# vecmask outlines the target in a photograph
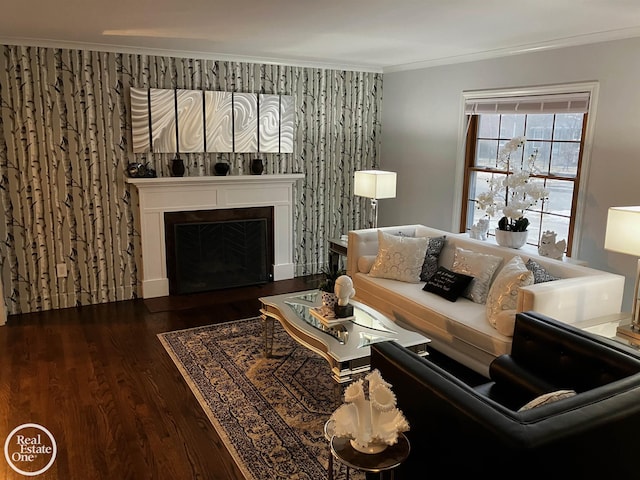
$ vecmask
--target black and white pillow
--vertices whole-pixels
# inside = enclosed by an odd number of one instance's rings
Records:
[[[444,267],[439,267],[434,274],[427,282],[422,290],[436,294],[454,303],[463,293],[474,278],[464,274],[454,272],[449,270]]]
[[[420,280],[426,282],[434,275],[438,268],[438,258],[445,244],[446,236],[442,236],[438,237],[434,237],[430,238],[423,264],[421,269]]]

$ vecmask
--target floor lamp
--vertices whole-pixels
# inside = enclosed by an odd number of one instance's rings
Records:
[[[389,198],[395,198],[396,194],[396,173],[392,172],[376,170],[366,170],[362,171],[356,171],[354,177],[354,195],[369,198],[371,199],[371,204],[373,217],[373,221],[370,223],[370,227],[377,228],[378,222],[378,218],[377,203],[378,199]]]
[[[628,206],[626,207],[610,207],[608,212],[604,249],[611,251],[640,257],[640,206]],[[640,281],[640,259],[638,259],[632,303],[631,325],[620,325],[618,328],[618,334],[640,340],[640,322],[638,316],[638,297]]]

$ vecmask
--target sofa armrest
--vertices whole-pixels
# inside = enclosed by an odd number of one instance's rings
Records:
[[[579,321],[620,313],[622,305],[625,277],[617,274],[609,273],[603,273],[594,275],[587,275],[531,285],[519,289],[517,312],[530,311],[535,311],[552,317],[566,323],[575,323]]]

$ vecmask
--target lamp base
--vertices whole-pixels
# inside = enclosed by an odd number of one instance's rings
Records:
[[[617,326],[617,335],[633,340],[640,343],[640,327],[634,324],[625,324]]]

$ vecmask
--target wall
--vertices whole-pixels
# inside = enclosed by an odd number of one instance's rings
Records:
[[[114,53],[5,45],[0,60],[0,199],[5,221],[0,223],[0,256],[4,295],[9,314],[21,313],[136,298],[140,288],[140,247],[136,189],[123,182],[127,164],[134,161],[147,162],[162,176],[169,176],[170,154],[132,155],[129,102],[129,87],[179,88],[294,95],[296,105],[294,154],[259,154],[265,160],[265,174],[304,172],[305,179],[297,184],[294,234],[296,274],[316,273],[327,260],[327,240],[360,226],[365,200],[352,197],[353,170],[378,166],[379,156],[382,79],[381,74]],[[249,174],[249,162],[256,154],[183,154],[188,176],[213,175],[213,165],[222,158],[231,164],[231,175]],[[57,278],[56,264],[67,265],[68,277]]]
[[[398,172],[398,195],[396,199],[380,201],[380,225],[422,223],[438,228],[457,231],[460,213],[454,206],[459,205],[455,193],[456,182],[460,181],[457,162],[460,141],[461,95],[464,90],[490,89],[591,81],[598,81],[600,86],[587,186],[580,234],[574,256],[587,262],[592,267],[627,275],[624,309],[629,312],[635,276],[636,259],[603,250],[607,208],[616,205],[639,205],[638,172],[640,117],[637,110],[640,103],[640,63],[638,59],[640,38],[525,54],[496,59],[385,74],[384,81],[382,162],[384,167]]]

